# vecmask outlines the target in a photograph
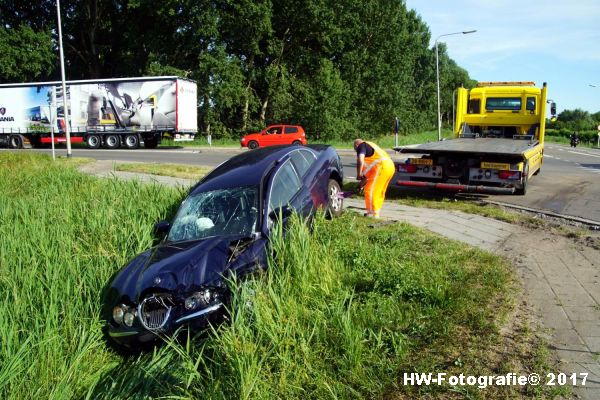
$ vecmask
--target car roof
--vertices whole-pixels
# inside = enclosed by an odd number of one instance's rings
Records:
[[[244,186],[256,186],[260,184],[265,173],[272,169],[276,162],[295,150],[304,149],[308,148],[318,155],[322,151],[329,147],[325,145],[297,146],[284,145],[286,146],[272,146],[246,151],[227,160],[212,171],[195,186],[189,194],[192,195],[201,192],[226,188]]]

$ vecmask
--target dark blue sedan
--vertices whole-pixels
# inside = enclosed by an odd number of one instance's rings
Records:
[[[172,222],[163,221],[156,224],[155,230],[164,237],[160,244],[138,255],[117,274],[106,293],[105,304],[108,336],[113,342],[126,348],[137,348],[144,344],[153,342],[161,335],[171,333],[183,324],[195,331],[206,328],[209,322],[218,322],[223,315],[229,296],[225,280],[232,275],[241,277],[266,265],[268,238],[276,218],[286,219],[294,212],[309,219],[317,209],[323,209],[331,216],[338,216],[342,210],[342,197],[340,193],[343,177],[342,165],[339,156],[331,146],[306,146],[268,147],[246,152],[232,158],[216,168],[191,189]]]

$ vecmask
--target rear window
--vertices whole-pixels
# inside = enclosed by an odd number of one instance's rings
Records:
[[[284,133],[287,134],[293,134],[298,132],[298,128],[297,127],[289,126],[290,127],[285,127]]]
[[[486,111],[501,110],[506,110],[519,111],[521,108],[521,98],[486,98]]]

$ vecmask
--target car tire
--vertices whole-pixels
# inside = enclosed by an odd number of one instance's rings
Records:
[[[331,218],[337,217],[342,214],[343,208],[343,199],[341,196],[341,188],[338,182],[334,179],[329,179],[328,183],[327,192],[328,199],[327,212],[327,216]]]
[[[22,149],[24,144],[23,137],[20,135],[11,135],[9,139],[9,148],[14,149]]]
[[[118,135],[111,134],[107,134],[104,139],[105,145],[106,148],[111,149],[116,149],[120,147],[120,139]]]
[[[253,140],[248,143],[248,148],[251,149],[255,149],[259,147],[259,146],[258,142]]]
[[[87,147],[93,149],[97,149],[101,147],[101,143],[102,143],[100,136],[96,134],[92,134],[92,135],[87,136],[86,141]]]
[[[292,145],[302,145],[302,142],[298,140],[296,140],[292,142]]]
[[[132,135],[127,135],[125,138],[125,144],[128,149],[136,149],[139,147],[140,139],[139,141],[139,136],[136,134],[130,134]]]

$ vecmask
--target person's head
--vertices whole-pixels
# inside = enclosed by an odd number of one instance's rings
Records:
[[[354,149],[356,150],[360,144],[364,142],[365,141],[359,138],[357,138],[356,140],[355,138],[354,145]]]

